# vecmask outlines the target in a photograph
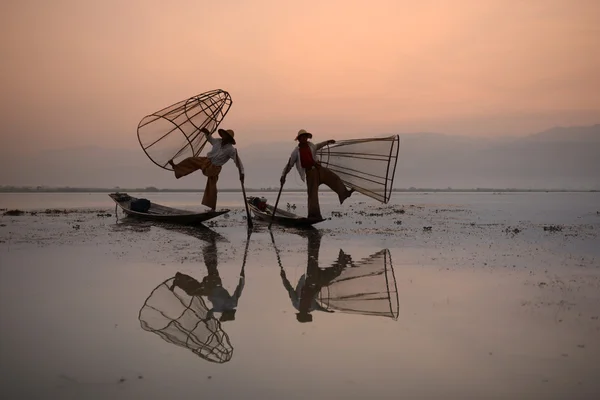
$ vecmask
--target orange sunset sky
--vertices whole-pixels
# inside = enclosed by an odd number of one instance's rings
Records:
[[[222,126],[235,130],[239,145],[292,139],[299,128],[308,129],[324,139],[426,131],[467,135],[524,135],[559,125],[581,125],[600,123],[600,0],[570,0],[326,1],[276,1],[38,0],[7,0],[0,2],[1,96],[0,119],[3,152],[28,151],[86,145],[137,147],[136,127],[143,116],[180,100],[217,87],[230,92],[234,103]]]

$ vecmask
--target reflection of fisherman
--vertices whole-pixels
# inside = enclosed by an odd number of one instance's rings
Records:
[[[240,273],[240,280],[232,296],[223,286],[217,267],[218,263],[216,244],[214,238],[210,244],[204,247],[203,252],[204,260],[208,270],[208,274],[199,282],[190,276],[177,272],[172,285],[170,289],[173,290],[175,286],[179,287],[183,290],[190,296],[206,296],[212,304],[212,308],[209,311],[209,318],[214,313],[221,313],[220,321],[224,322],[235,319],[236,308],[244,287],[245,279],[244,264]]]
[[[282,268],[280,273],[284,286],[288,292],[293,305],[299,312],[295,314],[299,322],[311,322],[313,318],[310,312],[315,310],[320,311],[331,312],[319,305],[316,299],[322,288],[331,284],[333,280],[341,274],[344,269],[352,263],[351,257],[340,250],[338,258],[331,267],[320,269],[318,260],[321,237],[320,231],[310,232],[308,238],[308,256],[306,273],[299,280],[295,289],[291,285],[286,276],[284,269]]]

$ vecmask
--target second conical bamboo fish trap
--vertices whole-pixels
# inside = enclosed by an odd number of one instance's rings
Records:
[[[391,255],[389,249],[384,249],[362,260],[350,267],[344,268],[341,274],[326,287],[322,288],[318,300],[321,306],[330,311],[335,311],[347,313],[386,317],[397,320],[399,312],[399,304],[396,280],[392,264]]]

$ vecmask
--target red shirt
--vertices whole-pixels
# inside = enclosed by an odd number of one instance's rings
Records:
[[[299,146],[299,150],[301,165],[304,168],[310,168],[314,166],[315,162],[314,158],[313,158],[311,150],[309,146],[305,145],[306,146]]]

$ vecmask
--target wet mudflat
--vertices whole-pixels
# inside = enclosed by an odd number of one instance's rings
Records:
[[[596,398],[600,392],[597,361],[600,355],[600,217],[592,207],[574,206],[570,213],[549,214],[539,207],[515,206],[505,199],[479,205],[419,198],[384,207],[359,200],[327,209],[329,219],[310,232],[274,227],[271,232],[259,223],[249,237],[245,228],[245,211],[240,207],[198,229],[136,222],[115,214],[112,206],[51,212],[41,209],[0,217],[0,393],[3,398],[481,398]]]

